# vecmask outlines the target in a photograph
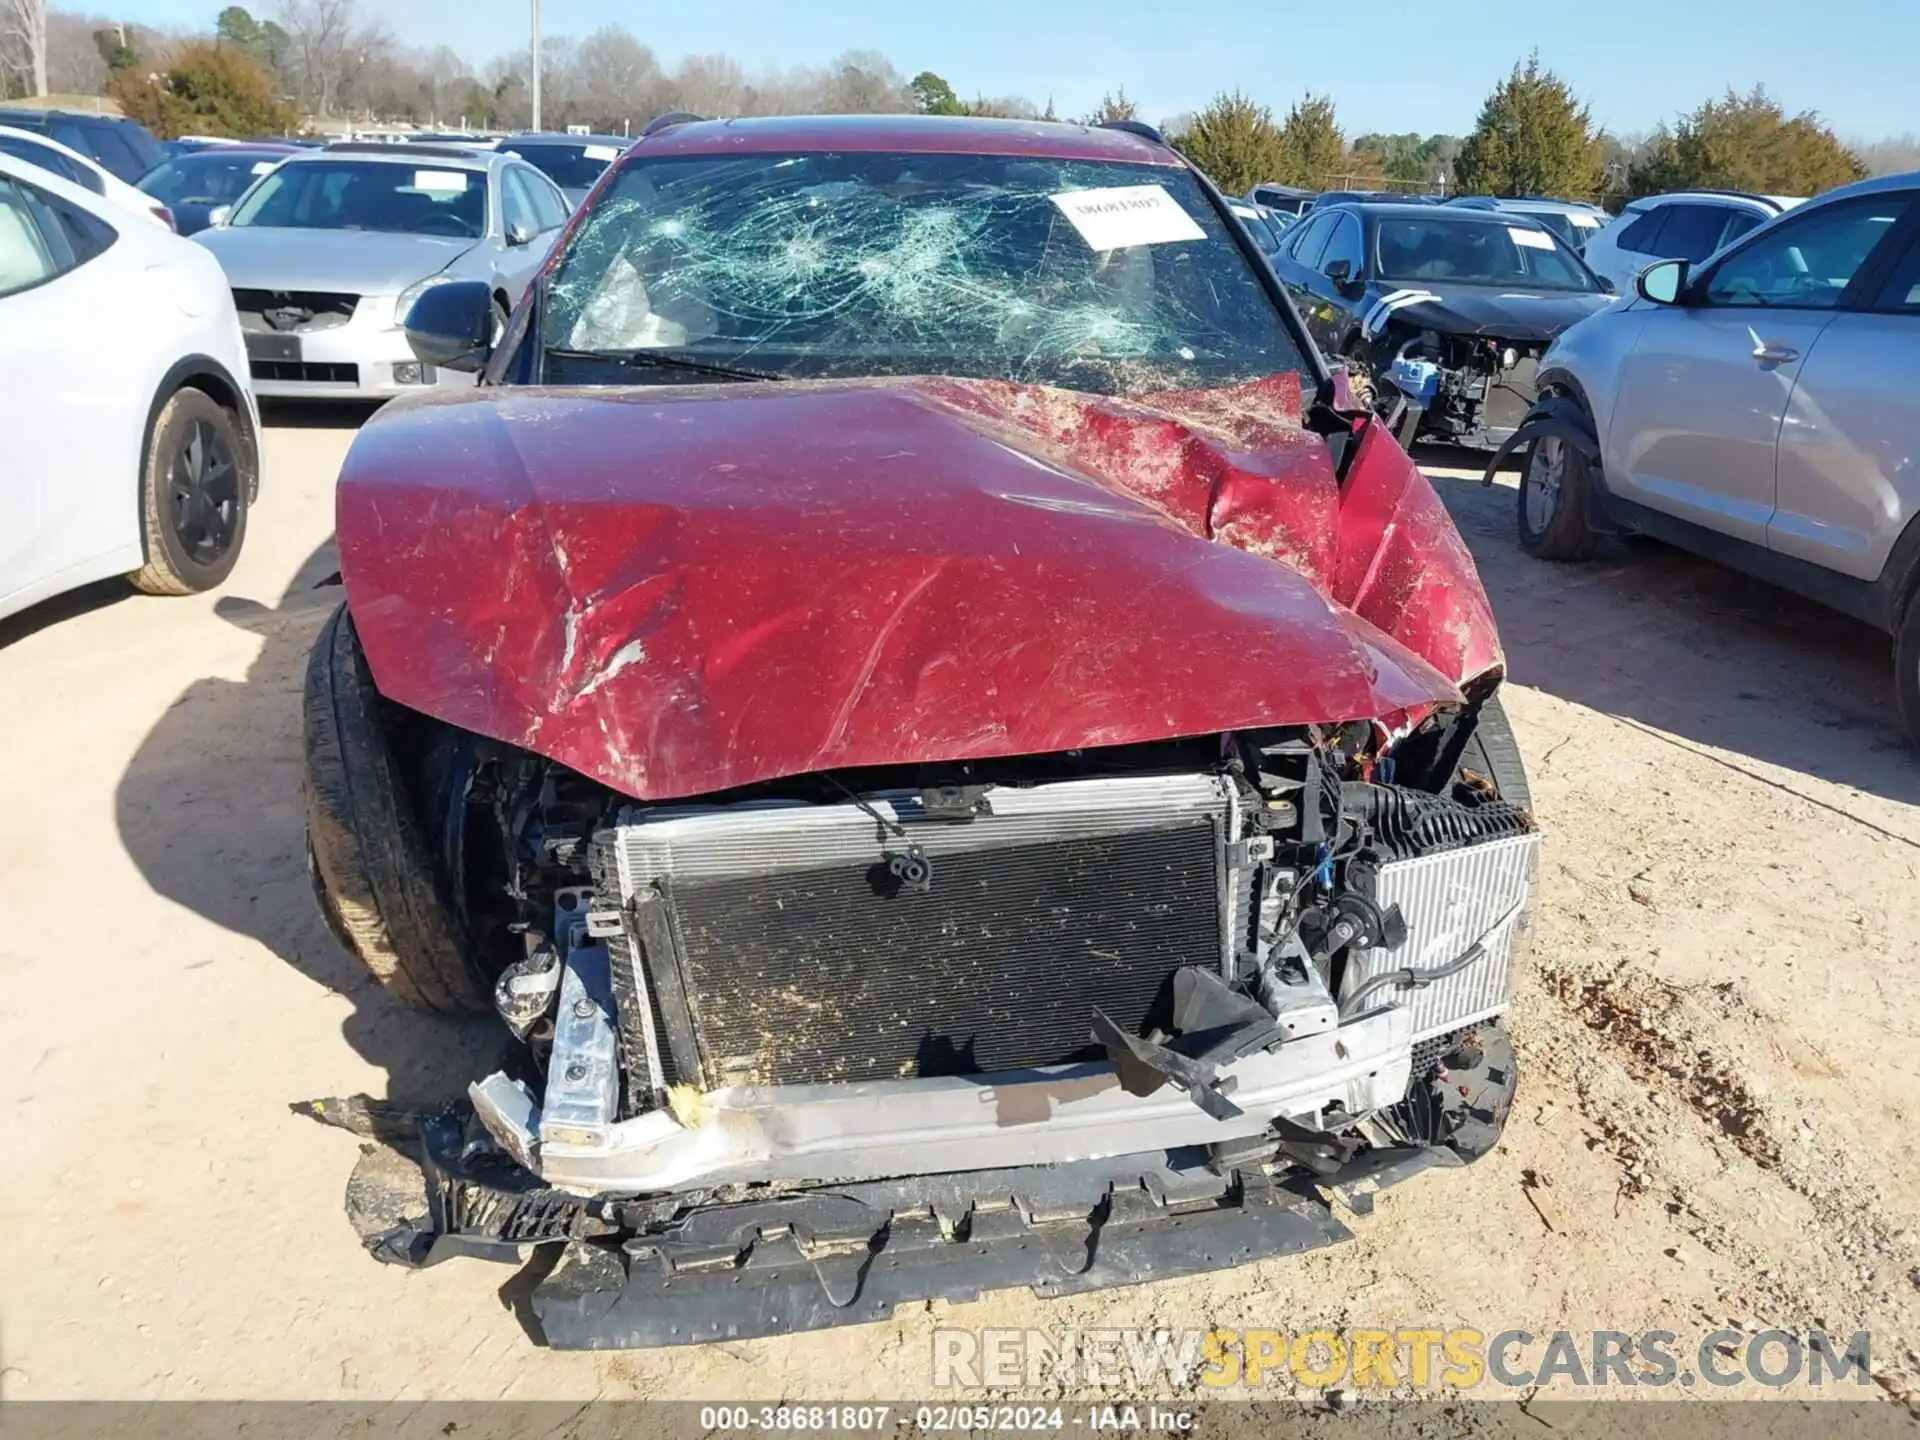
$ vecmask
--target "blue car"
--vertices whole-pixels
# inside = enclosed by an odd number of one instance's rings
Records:
[[[178,233],[189,236],[209,227],[214,210],[232,205],[260,177],[297,149],[291,145],[262,143],[249,145],[222,144],[186,151],[162,163],[139,181],[139,188],[172,211]]]

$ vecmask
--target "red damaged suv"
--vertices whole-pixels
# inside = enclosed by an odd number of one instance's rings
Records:
[[[896,116],[700,121],[660,121],[601,179],[503,335],[485,287],[449,281],[417,300],[407,330],[423,361],[483,372],[477,389],[393,404],[359,434],[338,487],[345,602],[314,650],[307,684],[308,816],[315,885],[336,932],[400,998],[441,1012],[498,1011],[515,1057],[407,1140],[421,1182],[366,1228],[375,1255],[403,1263],[559,1246],[530,1303],[554,1346],[664,1345],[874,1320],[902,1302],[1024,1284],[1047,1296],[1196,1272],[1343,1238],[1335,1200],[1486,1153],[1505,1122],[1516,1074],[1501,1026],[1539,843],[1498,691],[1504,660],[1474,564],[1428,482],[1315,353],[1254,243],[1210,184],[1148,128]]]

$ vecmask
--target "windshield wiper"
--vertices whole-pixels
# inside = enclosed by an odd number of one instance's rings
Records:
[[[791,378],[783,374],[760,371],[702,360],[677,352],[659,349],[589,350],[548,346],[545,351],[547,356],[571,360],[594,361],[633,368],[672,370],[745,381],[784,381]]]

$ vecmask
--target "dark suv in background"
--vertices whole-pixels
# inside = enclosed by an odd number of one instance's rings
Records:
[[[68,111],[0,108],[0,124],[48,136],[52,139],[94,160],[117,177],[132,185],[165,159],[154,137],[139,123],[122,117]]]

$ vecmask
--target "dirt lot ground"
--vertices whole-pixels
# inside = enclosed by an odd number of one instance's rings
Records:
[[[1898,1392],[1920,1334],[1920,766],[1895,733],[1883,637],[1689,558],[1638,544],[1576,569],[1526,561],[1511,542],[1511,489],[1438,481],[1481,565],[1511,653],[1511,701],[1547,839],[1540,921],[1513,1022],[1525,1077],[1503,1148],[1468,1173],[1426,1177],[1385,1198],[1354,1244],[1294,1260],[1050,1305],[1019,1291],[848,1331],[652,1354],[551,1354],[532,1345],[514,1315],[508,1270],[467,1262],[409,1275],[368,1261],[340,1213],[356,1142],[288,1114],[289,1101],[361,1090],[413,1097],[451,1089],[494,1042],[489,1026],[453,1030],[394,1009],[334,946],[307,892],[298,801],[298,692],[306,648],[339,591],[327,588],[332,478],[353,434],[337,415],[278,427],[268,436],[269,480],[240,569],[220,598],[142,601],[106,585],[0,625],[0,1388],[7,1397],[902,1397],[928,1394],[934,1326],[1303,1326],[1308,1323],[1646,1330],[1872,1330],[1874,1366]]]

